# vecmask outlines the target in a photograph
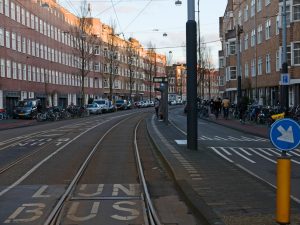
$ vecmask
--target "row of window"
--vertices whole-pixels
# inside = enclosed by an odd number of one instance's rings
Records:
[[[263,27],[261,23],[257,28],[257,37],[256,34],[256,30],[255,28],[251,30],[251,33],[250,46],[253,47],[257,44],[261,44],[263,39]],[[236,39],[232,39],[227,42],[226,43],[226,53],[225,51],[226,56],[228,55],[232,55],[236,54]],[[265,21],[265,30],[264,28],[265,34],[265,40],[269,40],[271,37],[271,19],[269,19]],[[242,47],[242,42],[240,42],[240,51],[247,50],[249,47],[249,37],[248,33],[244,33],[244,35],[243,39],[244,39],[243,43],[244,45]],[[280,34],[279,33],[279,29],[277,25],[276,27],[276,35]]]
[[[293,43],[292,46],[287,46],[287,62],[290,66],[292,62],[293,65],[300,65],[300,43]],[[254,77],[257,75],[262,75],[263,73],[263,58],[264,57],[260,56],[257,59],[257,66],[256,63],[256,59],[252,59],[250,64],[251,68],[250,67],[251,76]],[[236,68],[235,66],[228,66],[230,67],[226,67],[225,74],[226,72],[226,81],[233,80],[231,79],[236,79],[237,75]],[[265,58],[265,74],[271,74],[271,55],[267,54]],[[280,50],[276,51],[276,57],[275,59],[276,63],[275,64],[277,73],[280,70],[282,62],[281,61],[281,57],[279,57],[282,52],[281,48]],[[244,66],[245,77],[249,77],[249,65],[247,61]],[[220,58],[220,63],[221,69],[223,65],[224,67],[224,58]],[[241,71],[241,76],[242,74],[242,69]]]
[[[0,27],[0,46],[4,46],[13,50],[54,62],[77,68],[81,68],[81,59],[73,54],[65,53],[59,50],[51,48],[38,42],[25,37],[15,32],[10,31]],[[0,16],[3,14],[15,21],[27,27],[23,27],[20,29],[31,29],[36,31],[38,36],[40,35],[44,35],[50,38],[73,48],[81,48],[75,43],[83,43],[67,32],[62,31],[58,28],[44,21],[17,4],[13,1],[7,0],[0,0]],[[147,70],[150,67],[141,59],[135,59],[134,65]],[[99,71],[100,67],[99,63],[95,63],[91,62],[90,65],[86,65],[86,68],[91,68],[89,69]],[[116,53],[116,59],[121,62],[128,63],[128,58],[123,55]],[[101,55],[101,50],[100,45],[93,47],[94,55]],[[117,71],[113,71],[117,74],[121,75],[125,75],[129,73],[124,67],[120,73]],[[104,47],[102,55],[108,57],[111,53]],[[163,73],[165,72],[164,68],[158,66],[156,71]],[[104,64],[102,68],[105,68]],[[144,78],[144,75],[140,76]]]
[[[70,34],[67,32],[62,31],[58,28],[44,21],[24,8],[17,4],[13,1],[7,0],[0,0],[0,14],[4,14],[6,16],[19,23],[40,33],[66,45],[71,46],[72,44],[71,40],[73,40]],[[54,9],[50,8],[50,12],[52,13]],[[65,22],[67,22],[70,24],[69,20]],[[48,6],[47,9],[49,9]]]
[[[245,5],[243,10],[239,10],[238,15],[238,24],[242,24],[242,16],[244,22],[248,21],[248,19],[255,16],[255,12],[257,11],[258,12],[262,11],[262,0],[251,0],[250,7],[250,18],[249,15],[249,8],[248,4]],[[298,0],[287,0],[286,3],[287,24],[289,24],[291,20],[294,21],[299,21],[300,19],[300,1]],[[271,1],[272,0],[265,0],[265,6],[266,6],[270,5]],[[279,13],[281,14],[283,5],[281,0],[279,5],[280,7],[280,11]],[[242,14],[243,11],[243,16]]]
[[[37,67],[30,65],[23,64],[1,58],[0,61],[0,73],[1,73],[0,77],[5,78],[35,82],[47,84],[47,83],[51,84],[71,86],[80,87],[81,85],[81,77],[77,75],[69,74]],[[103,86],[102,83],[102,79],[100,79],[89,77],[85,77],[84,82],[84,87],[95,88],[108,88],[109,86],[108,80],[106,79],[103,80]],[[115,80],[113,87],[115,89],[120,89],[124,86],[120,80]],[[138,86],[140,91],[145,91],[145,84],[139,84]],[[126,89],[129,90],[128,84],[126,84]]]
[[[13,32],[8,31],[0,27],[0,46],[6,47],[19,52],[54,62],[66,65],[72,67],[77,68],[81,68],[81,62],[80,58],[72,54],[65,53],[34,41],[33,41]],[[107,64],[102,64],[102,68],[100,62],[94,62],[94,68],[93,68],[95,72],[104,72],[108,73],[110,70],[110,66]],[[130,70],[126,68],[121,68],[121,70],[117,67],[115,67],[113,72],[118,75],[129,76]],[[136,70],[137,75],[134,77],[144,79],[145,75],[144,73],[138,74]],[[92,61],[90,67],[92,69]]]
[[[290,44],[292,45],[288,45],[286,50],[287,54],[287,62],[289,66],[300,66],[300,42],[294,42]],[[277,51],[276,52],[276,71],[279,71],[280,67],[281,69],[282,60],[281,62],[282,56],[282,47],[279,47],[281,48]],[[222,56],[219,60],[219,67],[222,68],[225,66],[225,62],[223,57]],[[258,72],[259,75],[263,74],[262,73],[262,69],[257,71],[261,71],[261,73]],[[270,60],[266,60],[267,63]],[[266,74],[268,70],[266,70]],[[270,67],[268,66],[267,66],[268,68]],[[258,65],[260,64],[259,62]],[[270,55],[269,53],[268,55]],[[247,74],[246,72],[245,74]]]
[[[1,77],[16,79],[20,80],[36,82],[41,83],[46,83],[59,85],[76,86],[81,86],[81,81],[80,76],[59,72],[54,70],[50,70],[29,65],[18,63],[10,60],[6,60],[1,58],[0,61],[0,67]],[[85,87],[89,87],[94,88],[93,78],[89,77],[85,77]],[[100,85],[95,85],[96,87]]]

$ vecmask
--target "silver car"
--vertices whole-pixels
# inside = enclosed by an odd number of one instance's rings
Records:
[[[88,110],[90,114],[100,114],[102,113],[102,109],[100,107],[97,103],[91,103],[93,104],[88,104],[86,108]]]

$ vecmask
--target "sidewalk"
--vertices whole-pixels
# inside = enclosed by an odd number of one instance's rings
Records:
[[[214,114],[209,114],[209,118],[203,118],[204,120],[208,120],[215,123],[241,131],[254,135],[266,138],[269,138],[269,130],[270,128],[265,125],[256,124],[252,122],[246,122],[245,124],[241,124],[239,120],[235,119],[224,119],[222,115],[219,115],[218,119],[216,119]]]
[[[3,130],[15,128],[29,126],[37,124],[37,122],[36,120],[20,119],[9,119],[5,120],[0,120],[0,130]]]
[[[197,151],[191,151],[186,149],[186,145],[178,145],[174,140],[186,140],[186,136],[184,135],[171,125],[167,125],[153,118],[147,121],[148,132],[159,153],[169,168],[179,189],[182,191],[185,197],[195,211],[207,224],[216,225],[275,225],[275,206],[276,194],[274,189],[245,172],[232,163],[225,161],[212,152],[199,146]],[[250,125],[242,125],[237,121],[229,121],[221,119],[216,120],[212,119],[210,120],[219,123],[231,123],[229,125],[244,130],[249,127],[249,132],[254,132],[257,136],[258,130],[264,136],[267,129],[257,127]],[[300,207],[291,201],[291,224],[300,224],[299,211],[300,213]]]

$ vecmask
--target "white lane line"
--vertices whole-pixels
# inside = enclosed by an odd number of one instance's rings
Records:
[[[202,178],[192,178],[192,180],[202,180]]]
[[[228,155],[233,155],[223,147],[217,147],[226,153]]]
[[[268,139],[256,137],[255,139],[256,141],[260,141],[264,142],[269,141]]]
[[[243,136],[241,136],[242,139],[240,140],[247,141],[253,141],[254,139],[249,137]]]
[[[233,163],[233,161],[221,153],[214,147],[208,147],[210,148],[216,153],[223,158],[231,163]]]
[[[20,178],[12,184],[0,192],[0,197],[2,196],[9,191],[14,188],[22,182],[34,172],[42,165],[63,149],[68,145],[79,138],[86,133],[95,128],[101,125],[110,121],[112,120],[110,119],[107,120],[102,122],[90,128],[78,135],[74,138],[72,139],[64,145],[59,148],[51,154],[49,155],[33,167],[28,171]],[[123,114],[122,116],[124,116],[133,114],[135,113],[131,113],[127,114]],[[121,116],[115,116],[117,117],[112,117],[112,119],[120,117]]]
[[[241,141],[241,139],[231,136],[228,136],[228,140],[237,141]]]
[[[275,155],[280,156],[281,156],[281,152],[280,154],[277,150],[275,150],[272,148],[264,148],[266,149],[270,152],[273,152]]]
[[[297,149],[297,148],[292,151],[294,152],[299,152],[300,154],[300,149]]]
[[[245,149],[241,147],[237,148],[246,154],[250,156],[252,155],[252,154],[245,150]]]
[[[58,153],[68,145],[79,138],[80,137],[84,134],[93,129],[97,127],[98,126],[102,125],[104,123],[109,122],[107,121],[96,125],[89,129],[76,136],[76,137],[72,139],[64,145],[59,148],[51,154],[45,158],[37,164],[26,173],[20,178],[11,185],[6,188],[2,191],[0,192],[0,196],[2,196],[10,190],[17,186],[18,185],[28,177],[34,172],[43,164],[51,158]]]
[[[203,135],[200,137],[205,139],[202,140],[212,140],[214,139]]]
[[[256,163],[256,162],[243,155],[237,151],[232,147],[229,147],[230,151],[231,150],[241,157],[248,161],[252,163]]]
[[[201,175],[199,174],[190,174],[191,177],[199,177]]]
[[[264,148],[256,148],[257,150],[269,156],[272,156],[273,158],[273,154],[269,153],[270,152],[266,151],[272,148],[266,148],[262,149]],[[266,149],[267,150],[263,150],[265,149]]]
[[[296,156],[300,156],[300,154],[296,153],[294,150],[290,152],[289,153]]]
[[[214,136],[216,139],[221,140],[227,141],[227,139],[222,137],[216,136]]]
[[[278,163],[274,160],[273,160],[262,154],[257,153],[257,151],[252,148],[248,148],[248,149],[257,155],[275,164]]]

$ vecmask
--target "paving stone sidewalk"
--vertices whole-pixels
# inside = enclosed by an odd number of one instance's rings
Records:
[[[236,165],[223,160],[213,153],[199,146],[198,151],[193,151],[187,150],[185,145],[177,145],[174,140],[181,140],[187,138],[171,125],[167,125],[154,119],[149,119],[147,122],[148,131],[157,148],[169,166],[173,174],[178,186],[183,192],[190,203],[209,224],[244,225],[275,225],[275,200],[276,194],[274,189],[261,181],[242,170]],[[292,201],[291,216],[291,224],[300,224],[300,206]]]

